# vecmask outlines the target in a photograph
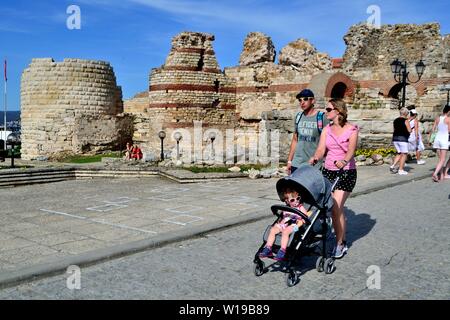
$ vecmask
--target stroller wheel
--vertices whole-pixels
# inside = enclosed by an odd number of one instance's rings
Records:
[[[295,285],[299,282],[300,278],[298,274],[294,271],[289,271],[286,275],[286,282],[288,287],[291,287]]]
[[[319,272],[323,272],[324,270],[324,268],[325,258],[321,257],[319,257],[316,262],[316,270]]]
[[[330,274],[334,272],[336,269],[334,262],[335,264],[335,259],[333,258],[327,258],[325,261],[324,268],[325,266],[325,272],[326,274]]]
[[[264,273],[264,269],[265,267],[264,262],[260,261],[254,264],[254,272],[255,276],[260,276]]]

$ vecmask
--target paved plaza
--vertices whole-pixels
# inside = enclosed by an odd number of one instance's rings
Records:
[[[0,200],[2,204],[0,236],[3,245],[0,250],[0,286],[10,286],[35,276],[42,276],[64,271],[70,264],[86,265],[136,252],[154,248],[218,229],[265,218],[271,215],[269,208],[273,204],[279,202],[275,188],[276,179],[225,179],[221,181],[181,184],[159,177],[129,178],[76,180],[37,185],[0,189]],[[353,197],[413,181],[429,178],[436,159],[432,159],[424,166],[409,164],[409,176],[390,175],[388,166],[360,167],[358,171],[358,182]],[[446,180],[440,187],[450,189]]]
[[[225,299],[230,300],[243,299],[264,301],[265,299],[284,300],[294,301],[309,299],[450,299],[450,276],[447,231],[450,222],[449,209],[449,189],[426,178],[348,199],[347,208],[349,253],[342,259],[336,261],[336,270],[330,275],[317,272],[315,268],[316,257],[305,257],[297,267],[301,274],[300,283],[290,289],[286,286],[285,275],[273,260],[264,259],[269,271],[257,278],[253,273],[253,256],[261,243],[263,231],[273,221],[272,217],[210,233],[150,250],[89,266],[80,267],[79,287],[75,288],[70,280],[74,274],[65,270],[57,275],[0,290],[0,299],[181,299],[197,300],[196,306],[207,300]]]

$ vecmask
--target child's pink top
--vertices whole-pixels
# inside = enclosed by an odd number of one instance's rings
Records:
[[[349,147],[350,137],[355,131],[359,131],[357,126],[353,126],[343,132],[340,136],[336,136],[331,129],[331,125],[328,125],[326,140],[326,149],[327,151],[324,166],[326,169],[335,171],[340,169],[333,162],[340,160],[344,160]],[[353,156],[344,168],[343,170],[356,169],[356,162]]]
[[[291,212],[283,211],[283,214],[282,223],[286,223],[290,220],[294,221],[292,222],[295,223],[296,223],[297,220],[303,220],[303,218],[299,215]],[[291,207],[300,211],[302,210],[300,209],[305,207],[301,204],[298,206]]]

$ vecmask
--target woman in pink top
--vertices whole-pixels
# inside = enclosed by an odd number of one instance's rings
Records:
[[[342,258],[348,250],[345,239],[346,231],[346,223],[344,213],[344,208],[345,202],[355,186],[357,178],[356,164],[354,157],[358,139],[358,127],[347,122],[347,108],[344,101],[337,99],[330,100],[326,109],[326,115],[331,124],[325,127],[321,135],[318,147],[314,155],[308,163],[314,164],[326,155],[323,169],[322,170],[323,175],[331,181],[335,181],[338,175],[340,169],[344,169],[333,192],[334,204],[332,210],[333,227],[335,231],[337,244],[334,255],[335,258]]]

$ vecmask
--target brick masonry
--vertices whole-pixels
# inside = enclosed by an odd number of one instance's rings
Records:
[[[344,37],[347,47],[344,57],[331,59],[326,53],[319,53],[306,39],[299,39],[282,48],[278,64],[274,62],[274,50],[270,37],[253,32],[245,39],[245,63],[220,70],[213,48],[214,36],[206,33],[183,32],[172,38],[172,47],[163,66],[151,70],[149,77],[149,89],[124,102],[124,112],[131,117],[119,118],[122,111],[121,93],[110,65],[104,62],[69,59],[57,64],[50,59],[35,59],[22,76],[23,147],[25,158],[67,150],[74,152],[96,151],[117,141],[118,128],[112,129],[109,124],[100,125],[104,120],[128,125],[122,131],[133,132],[132,139],[140,144],[144,151],[159,154],[160,142],[157,133],[164,129],[169,137],[178,129],[193,130],[194,121],[201,121],[205,127],[225,129],[278,129],[281,134],[281,159],[286,157],[286,150],[293,132],[293,119],[299,107],[294,95],[304,88],[311,88],[315,93],[318,108],[324,108],[328,99],[332,97],[344,98],[349,107],[349,119],[361,127],[360,147],[390,147],[393,120],[398,116],[399,86],[394,80],[389,65],[396,58],[407,61],[414,81],[414,64],[422,58],[427,67],[421,81],[407,86],[407,105],[414,104],[418,110],[423,132],[428,132],[434,117],[439,113],[446,100],[446,92],[440,91],[438,86],[450,81],[450,62],[449,35],[441,36],[438,23],[419,25],[385,25],[378,29],[363,24],[352,26]],[[99,130],[101,138],[76,138],[75,131],[97,134],[98,125],[106,130]],[[93,130],[84,130],[89,124],[84,121],[78,121],[76,117],[90,117]],[[174,147],[174,139],[165,141]],[[201,148],[208,147],[203,142]]]
[[[50,58],[33,59],[29,67],[23,71],[21,83],[22,158],[27,160],[42,156],[52,157],[60,153],[83,153],[114,149],[132,125],[125,115],[116,116],[123,112],[122,94],[121,89],[116,83],[116,79],[112,68],[107,62],[75,59],[66,59],[62,62],[56,62]]]

